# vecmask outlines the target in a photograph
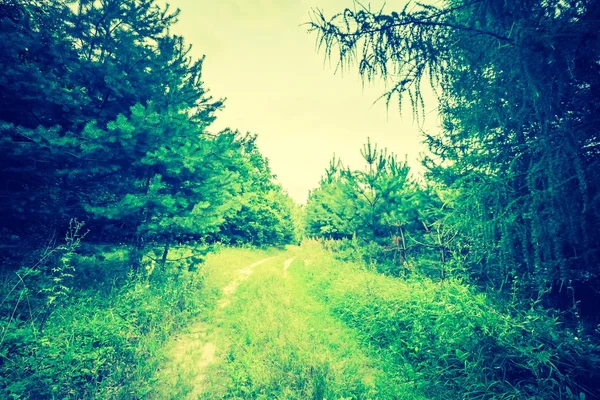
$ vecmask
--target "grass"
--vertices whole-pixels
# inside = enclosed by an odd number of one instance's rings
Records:
[[[389,360],[397,374],[407,376],[416,390],[429,398],[560,399],[598,398],[597,388],[599,352],[598,345],[565,328],[554,315],[540,307],[522,309],[499,304],[474,288],[458,280],[433,281],[425,278],[406,280],[382,275],[359,264],[338,261],[318,243],[308,241],[303,246],[302,254],[306,267],[301,270],[302,280],[308,284],[307,291],[326,303],[333,314],[356,332],[363,343],[373,346],[382,358]]]
[[[145,397],[153,387],[151,380],[158,366],[162,364],[161,351],[165,343],[188,323],[203,314],[207,303],[204,299],[204,276],[202,271],[188,271],[186,266],[170,262],[164,270],[155,270],[150,276],[143,273],[135,277],[130,274],[129,251],[126,247],[104,246],[91,246],[85,255],[74,255],[70,260],[74,271],[73,282],[66,283],[80,289],[68,291],[65,299],[55,306],[42,331],[36,311],[47,306],[41,289],[45,283],[40,274],[31,273],[3,303],[3,315],[16,315],[11,319],[0,317],[1,338],[0,349],[0,398],[13,399],[61,399],[65,398],[90,399],[128,399]],[[174,258],[190,253],[200,253],[201,249],[182,248],[173,250]]]
[[[221,307],[217,305],[208,318],[200,324],[202,333],[193,340],[189,337],[180,337],[168,350],[171,354],[171,363],[162,373],[170,378],[171,386],[163,386],[162,396],[169,394],[171,398],[252,399],[318,399],[417,398],[404,377],[399,376],[386,361],[361,344],[355,332],[332,315],[326,303],[309,295],[301,274],[304,263],[300,256],[301,250],[293,248],[255,267],[251,275],[240,281],[236,291],[230,294],[230,301]],[[227,280],[240,279],[240,264],[249,265],[256,261],[256,254],[235,253],[236,265],[226,261],[234,255],[227,250],[217,259],[209,260],[207,285],[227,286]],[[206,344],[215,349],[214,358],[206,362]],[[181,358],[182,347],[186,356]]]
[[[222,298],[222,289],[239,278],[239,270],[246,266],[279,253],[277,250],[264,251],[249,249],[229,248],[216,253],[209,254],[201,268],[201,272],[204,278],[203,301],[206,307],[196,320],[190,324],[163,348],[161,356],[165,361],[159,370],[155,374],[151,397],[159,399],[168,398],[196,398],[203,384],[203,373],[205,368],[213,359],[216,348],[213,342],[215,336],[219,334],[219,324],[215,322],[214,311],[219,308],[219,302]]]
[[[472,287],[453,279],[438,282],[426,279],[405,280],[382,275],[364,265],[340,261],[318,243],[307,241],[300,247],[267,250],[225,249],[207,256],[201,265],[193,257],[204,258],[203,250],[182,247],[173,250],[173,258],[186,261],[170,263],[163,270],[148,262],[147,275],[128,276],[127,248],[106,249],[72,258],[78,287],[86,288],[72,293],[55,308],[43,330],[35,328],[27,302],[37,281],[33,277],[3,305],[15,318],[0,319],[2,336],[0,351],[0,397],[10,399],[38,398],[165,399],[417,399],[423,398],[574,399],[598,398],[593,388],[598,380],[598,346],[561,326],[556,317],[539,308],[520,310],[502,307]]]

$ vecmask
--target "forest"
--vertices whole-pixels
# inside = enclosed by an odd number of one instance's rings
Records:
[[[0,0],[0,398],[13,399],[553,399],[600,399],[600,2],[592,0],[446,0],[434,2],[394,2],[390,12],[354,1],[333,14],[314,7],[302,28],[321,56],[365,81],[385,80],[388,90],[380,96],[390,112],[399,112],[418,121],[426,117],[427,91],[434,93],[442,126],[422,133],[428,151],[423,158],[424,176],[415,175],[404,157],[369,139],[357,150],[365,164],[356,170],[335,155],[303,205],[296,203],[280,183],[257,143],[260,134],[227,128],[217,133],[210,129],[227,101],[211,96],[202,76],[205,58],[195,58],[187,41],[171,32],[181,12],[155,0]]]

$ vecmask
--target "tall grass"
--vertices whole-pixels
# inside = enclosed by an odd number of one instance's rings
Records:
[[[377,347],[381,353],[390,356],[399,371],[408,375],[425,396],[434,398],[569,399],[597,398],[600,374],[598,345],[589,339],[584,340],[561,325],[556,317],[538,307],[524,310],[501,308],[484,294],[457,280],[435,282],[428,279],[403,280],[371,272],[361,265],[338,261],[317,242],[306,242],[303,247],[305,264],[303,280],[309,285],[313,294],[327,302],[336,316],[360,333],[363,340]]]
[[[130,272],[129,250],[125,247],[89,246],[85,255],[73,254],[69,261],[73,276],[67,298],[49,314],[42,330],[36,318],[37,313],[22,304],[36,304],[42,292],[36,291],[36,274],[30,274],[15,291],[8,295],[13,279],[6,281],[1,323],[2,340],[0,351],[0,398],[13,399],[52,399],[75,398],[81,399],[142,398],[153,388],[150,381],[161,361],[161,349],[168,339],[204,309],[204,277],[202,271],[193,272],[180,263],[169,263],[163,270],[153,269],[134,277]],[[183,248],[172,253],[202,253],[203,249]]]
[[[164,269],[151,262],[158,254],[148,253],[145,272],[133,277],[130,273],[128,248],[96,247],[61,260],[64,271],[73,271],[73,276],[61,275],[61,283],[79,290],[60,289],[64,294],[60,301],[53,300],[52,313],[31,312],[49,298],[33,272],[14,291],[6,281],[1,312],[0,398],[14,399],[96,398],[100,399],[171,398],[318,399],[413,399],[417,398],[580,399],[598,398],[600,362],[598,345],[561,326],[557,317],[535,306],[523,310],[499,305],[491,298],[458,280],[433,281],[425,278],[400,279],[379,274],[370,266],[340,261],[318,243],[309,241],[286,252],[275,250],[228,249],[208,256],[200,268],[188,268],[205,255],[205,249],[183,248],[173,250],[172,257],[183,261],[168,263]],[[187,356],[174,360],[173,353],[187,327],[196,347],[183,348]],[[203,349],[208,342],[215,350],[215,360],[199,365],[195,348]],[[240,270],[266,257],[271,260],[256,267],[247,279],[240,280]],[[223,303],[223,288],[237,280],[237,290]],[[284,261],[294,257],[293,261],[284,272]],[[38,319],[47,314],[42,328]],[[202,335],[193,331],[201,324]],[[181,364],[190,362],[183,374]]]

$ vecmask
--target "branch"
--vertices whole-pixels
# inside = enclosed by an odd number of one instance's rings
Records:
[[[175,259],[167,259],[164,261],[169,262],[179,261],[187,259],[194,257],[196,257],[196,255],[192,255],[188,256]],[[146,256],[149,258],[154,261],[158,262],[162,262],[162,259],[157,259],[153,257],[149,256]]]
[[[376,28],[348,33],[344,33],[338,30],[337,34],[341,37],[361,36],[376,33],[380,33],[390,28],[396,28],[411,25],[433,26],[438,27],[444,27],[471,32],[478,34],[489,36],[516,46],[519,46],[514,40],[508,37],[492,32],[470,27],[444,22],[427,21],[422,19],[411,18],[407,20],[397,23],[391,24]],[[321,27],[313,23],[310,24],[314,27]]]

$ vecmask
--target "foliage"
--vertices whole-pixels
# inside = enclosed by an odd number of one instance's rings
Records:
[[[225,307],[217,307],[186,335],[172,344],[168,352],[176,356],[159,375],[157,385],[157,397],[194,397],[215,399],[230,398],[275,398],[298,399],[349,398],[391,398],[398,396],[409,399],[416,398],[409,385],[394,376],[393,367],[361,345],[354,332],[331,314],[327,304],[309,294],[305,282],[299,273],[302,263],[299,259],[290,262],[290,257],[301,255],[298,248],[293,247],[285,251],[251,251],[240,249],[227,249],[218,254],[209,256],[206,263],[206,289],[214,287],[220,296],[227,296],[221,289],[238,280],[239,267],[251,265],[257,260],[268,259],[254,269],[250,277],[241,282]],[[204,364],[203,349],[208,342],[216,348],[214,360],[205,368],[194,366]],[[205,332],[198,341],[197,331]],[[286,259],[287,270],[281,268]]]
[[[246,241],[263,244],[296,240],[285,225],[292,204],[271,181],[273,177],[251,138],[229,130],[214,135],[206,132],[224,102],[209,97],[201,79],[203,59],[193,60],[183,39],[168,33],[178,14],[149,0],[128,1],[116,0],[101,2],[75,1],[68,4],[55,0],[47,2],[4,2],[1,6],[2,63],[0,132],[0,146],[5,156],[0,164],[3,180],[0,208],[8,217],[2,223],[2,235],[26,240],[43,237],[57,229],[63,230],[70,217],[89,222],[89,240],[96,242],[129,243],[137,249],[133,256],[133,265],[138,266],[144,245],[155,242],[162,243],[167,254],[170,245],[179,242],[217,236],[228,219],[240,212],[241,204],[250,204],[253,198],[260,198],[264,204],[253,204],[249,209],[272,208],[274,221],[269,226],[281,233],[246,237]],[[241,218],[253,224],[263,215],[244,209]],[[28,109],[28,113],[10,112],[14,107]],[[276,194],[263,196],[273,190]]]
[[[456,193],[448,223],[459,231],[468,256],[466,260],[471,276],[486,287],[505,293],[518,289],[521,298],[529,301],[544,293],[546,305],[565,309],[577,307],[591,322],[597,321],[600,247],[599,233],[598,128],[599,85],[598,20],[600,9],[596,1],[527,1],[518,3],[487,0],[466,1],[450,0],[437,5],[409,4],[397,12],[372,11],[359,5],[328,18],[317,10],[310,25],[328,55],[338,51],[342,65],[357,64],[361,74],[370,80],[378,76],[395,80],[387,97],[408,95],[418,114],[423,110],[421,84],[428,81],[440,94],[440,113],[443,120],[443,132],[427,135],[427,141],[432,155],[424,161],[430,170],[429,178]]]
[[[369,142],[360,151],[367,165],[364,170],[353,171],[344,167],[339,159],[333,159],[319,187],[310,193],[306,209],[307,235],[339,240],[338,251],[348,246],[354,255],[377,265],[380,271],[397,275],[406,275],[417,270],[430,276],[443,279],[451,269],[456,270],[453,256],[460,253],[453,243],[457,232],[446,223],[449,205],[446,192],[431,185],[422,185],[409,177],[409,169],[406,162],[398,162],[396,155],[388,155],[386,150],[380,150]]]
[[[196,272],[189,272],[176,263],[170,263],[168,268],[136,279],[127,278],[129,270],[127,248],[103,248],[103,261],[95,256],[73,255],[71,266],[75,269],[74,282],[90,280],[90,276],[104,276],[97,284],[101,284],[100,288],[93,285],[83,290],[71,291],[68,299],[49,316],[43,331],[22,314],[11,321],[2,318],[2,360],[0,364],[0,393],[6,399],[33,398],[127,398],[144,396],[148,389],[147,380],[154,372],[160,359],[162,344],[203,308],[203,275]],[[106,273],[112,274],[114,282],[106,282]],[[27,300],[35,298],[32,293],[25,293]]]
[[[256,143],[256,136],[247,134],[239,140],[241,147],[241,154],[237,171],[238,175],[244,177],[244,183],[240,189],[240,195],[235,199],[238,207],[235,213],[227,216],[218,238],[226,242],[238,245],[248,243],[260,246],[273,245],[282,245],[290,243],[296,243],[300,241],[301,233],[298,229],[300,225],[298,213],[298,207],[280,185],[274,182],[275,177],[270,168],[268,160],[259,153]]]
[[[28,228],[33,219],[42,235],[62,227],[69,218],[88,219],[82,209],[85,200],[112,189],[105,184],[123,178],[122,168],[103,168],[103,149],[110,148],[119,155],[116,139],[108,133],[90,138],[85,126],[96,126],[103,130],[114,120],[112,128],[130,114],[131,107],[153,101],[157,111],[188,112],[191,120],[200,121],[205,125],[213,119],[212,112],[222,104],[206,97],[200,79],[202,60],[193,63],[187,56],[188,50],[181,39],[167,34],[169,25],[175,21],[176,14],[161,9],[150,0],[130,2],[114,0],[99,4],[83,1],[68,5],[60,1],[38,2],[2,2],[3,39],[2,115],[1,119],[3,159],[2,173],[7,183],[2,189],[10,201],[2,204],[3,212],[10,216],[3,225],[17,235]],[[143,149],[120,148],[129,153]],[[85,147],[86,152],[72,151]],[[10,112],[15,108],[26,112]]]
[[[0,215],[1,302],[0,309],[0,389],[2,398],[138,398],[146,396],[147,380],[160,360],[158,350],[172,333],[179,330],[204,307],[201,265],[207,253],[220,248],[220,243],[282,245],[300,240],[294,223],[298,208],[275,181],[267,163],[254,144],[255,137],[227,129],[215,134],[207,131],[224,102],[210,97],[201,79],[204,58],[193,59],[183,39],[169,32],[179,13],[154,0],[67,0],[30,1],[0,0]],[[56,232],[68,231],[64,243],[56,239]]]
[[[394,154],[388,155],[386,150],[380,151],[369,142],[362,148],[361,153],[366,163],[365,171],[351,171],[343,166],[340,160],[333,159],[321,183],[321,188],[311,193],[307,207],[308,232],[312,234],[321,234],[332,237],[350,237],[355,234],[367,238],[388,237],[396,226],[404,224],[395,213],[403,199],[404,189],[408,185],[407,178],[409,170],[405,162],[399,162]]]

